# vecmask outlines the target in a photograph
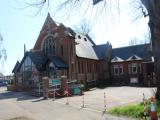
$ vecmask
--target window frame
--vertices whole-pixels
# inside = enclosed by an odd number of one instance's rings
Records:
[[[123,75],[124,74],[123,65],[121,64],[117,64],[113,65],[113,74],[116,75]],[[117,72],[116,73],[116,71],[117,71]]]
[[[128,70],[129,74],[137,74],[142,72],[141,64],[139,63],[132,63],[128,64]]]
[[[42,49],[43,52],[48,55],[49,54],[53,54],[54,56],[55,52],[55,41],[53,36],[50,35],[48,36],[43,40]]]
[[[119,75],[119,69],[117,68],[119,68],[117,64],[113,66],[113,74],[115,75]],[[117,72],[114,71],[118,70],[117,71]]]

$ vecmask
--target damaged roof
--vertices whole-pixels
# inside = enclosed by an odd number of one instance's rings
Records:
[[[67,65],[60,57],[56,56],[47,56],[43,54],[43,53],[39,51],[40,52],[26,52],[21,62],[21,64],[20,62],[17,69],[20,70],[21,67],[27,57],[30,57],[31,60],[34,64],[38,71],[44,71],[46,70],[46,66],[48,62],[49,61],[50,61],[54,64],[57,69],[67,69],[68,67]],[[18,62],[16,65],[17,67]],[[12,69],[15,70],[15,69],[16,68]]]
[[[49,57],[49,61],[53,63],[57,69],[67,69],[68,67],[68,65],[60,58],[62,57],[56,56],[49,56],[48,59]]]
[[[45,69],[45,64],[47,60],[46,56],[41,52],[26,52],[18,68],[19,69],[20,69],[25,60],[28,55],[32,61],[35,65],[35,67],[36,67],[38,71],[44,71]]]
[[[91,39],[87,39],[89,38],[87,37],[86,36],[79,33],[77,33],[75,37],[75,42],[77,43],[76,48],[76,54],[78,57],[82,57],[85,58],[98,60],[99,59],[95,51],[94,50],[93,46],[96,45],[92,43],[94,42],[89,40]]]

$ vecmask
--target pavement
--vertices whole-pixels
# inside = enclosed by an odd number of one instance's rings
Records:
[[[106,93],[106,97],[107,109],[118,105],[124,105],[132,103],[136,103],[142,101],[142,94],[144,93],[147,99],[151,94],[152,96],[152,88],[146,88],[124,87],[108,87],[110,88],[100,89],[96,89],[91,91],[85,92],[84,97],[84,104],[85,108],[81,108],[82,104],[83,97],[81,96],[68,97],[69,105],[66,105],[67,99],[67,98],[65,98],[57,99],[53,101],[53,99],[44,100],[41,98],[30,96],[23,92],[14,92],[6,91],[6,88],[0,88],[0,120],[4,120],[20,116],[24,116],[30,118],[34,120],[69,120],[122,120],[132,120],[134,119],[123,117],[118,117],[107,114],[103,114],[102,112],[104,109],[104,92]]]
[[[107,110],[114,107],[119,106],[131,104],[142,102],[143,98],[143,93],[144,93],[146,98],[150,98],[153,94],[153,89],[155,89],[156,88],[152,88],[134,87],[123,86],[121,87],[109,87],[102,89],[100,89],[96,88],[90,91],[85,92],[84,95],[84,105],[86,108],[98,111],[103,111],[104,109],[104,94],[105,92],[106,110]],[[81,96],[73,96],[75,97],[70,97],[68,98],[70,103],[72,104],[72,106],[78,107],[83,105],[83,97]],[[66,103],[67,99],[65,98],[60,98],[62,99],[57,99],[57,102],[62,103]]]

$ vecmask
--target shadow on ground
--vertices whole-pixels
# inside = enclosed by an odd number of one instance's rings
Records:
[[[37,99],[37,97],[27,95],[27,93],[25,92],[17,92],[7,91],[8,90],[1,92],[0,95],[0,100],[7,99],[17,99],[15,100],[20,101],[32,99]]]

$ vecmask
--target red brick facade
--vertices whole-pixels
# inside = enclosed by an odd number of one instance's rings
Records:
[[[145,65],[143,64],[144,60],[142,59],[134,60],[124,60],[120,59],[120,61],[116,61],[112,62],[112,57],[114,53],[114,49],[112,52],[112,46],[108,43],[101,45],[96,45],[89,37],[89,36],[78,33],[76,33],[70,28],[66,27],[62,24],[57,25],[52,19],[48,13],[48,15],[45,22],[35,43],[34,48],[30,52],[25,55],[22,61],[18,70],[14,70],[16,80],[15,81],[17,85],[21,81],[22,85],[27,83],[24,83],[29,80],[34,83],[40,82],[44,76],[50,77],[56,75],[56,77],[60,77],[64,75],[67,76],[67,80],[70,81],[75,80],[79,83],[83,84],[87,87],[89,87],[91,83],[95,83],[99,85],[114,84],[128,84],[132,82],[136,82],[136,78],[138,81],[138,83],[144,82],[143,80],[144,76],[146,78],[147,75],[145,71]],[[31,60],[32,64],[31,68],[32,72],[29,78],[24,78],[26,74],[23,67],[23,63],[25,63],[25,59],[28,59],[28,55]],[[48,37],[52,37],[52,40],[49,39],[47,43],[45,43]],[[49,68],[54,66],[54,72]],[[48,55],[45,51],[53,53]],[[45,45],[50,46],[47,49]],[[133,65],[133,68],[130,68],[130,65]],[[48,43],[52,41],[52,44]],[[49,48],[52,48],[51,52]],[[134,68],[135,65],[138,68]],[[50,74],[51,70],[52,71],[51,76]],[[28,82],[27,84],[31,84]],[[36,75],[35,73],[36,70]]]

